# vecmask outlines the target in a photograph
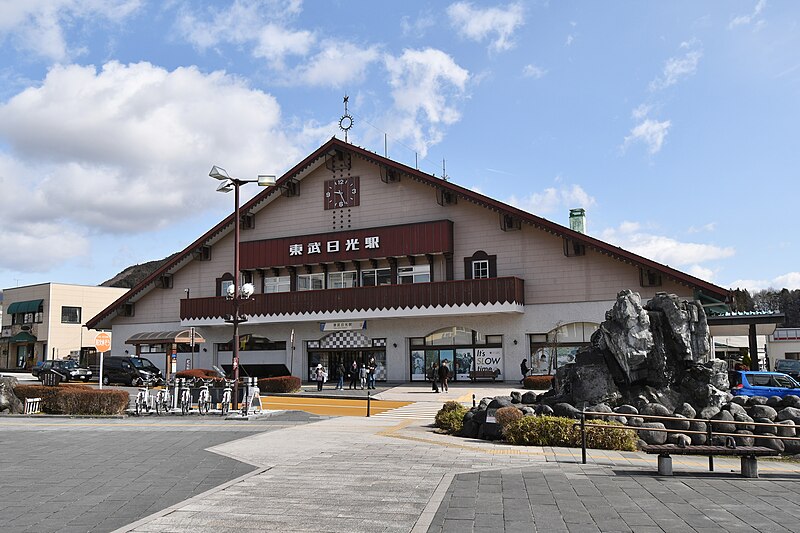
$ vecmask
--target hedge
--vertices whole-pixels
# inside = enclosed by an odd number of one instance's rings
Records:
[[[581,433],[579,427],[575,427],[576,421],[570,418],[543,416],[527,416],[511,422],[502,430],[507,441],[511,444],[533,446],[575,447],[581,447]],[[587,448],[631,451],[636,451],[637,436],[633,430],[619,428],[618,422],[593,420],[592,424],[607,426],[602,428],[586,427]]]
[[[118,390],[101,390],[82,385],[58,386],[54,387],[39,385],[17,385],[14,389],[14,393],[23,403],[26,398],[41,398],[41,410],[46,413],[55,414],[78,415],[116,415],[124,413],[129,404],[129,392]]]
[[[553,375],[536,375],[532,376],[528,376],[524,378],[523,385],[525,389],[536,390],[548,390],[552,388],[553,379]]]
[[[260,392],[283,393],[288,393],[297,391],[301,389],[301,380],[299,377],[291,376],[283,376],[279,377],[263,378],[258,380],[258,385]]]
[[[447,401],[437,414],[435,418],[435,426],[440,429],[450,434],[456,435],[461,432],[463,425],[463,420],[464,416],[468,411],[465,407],[458,402],[452,401]]]

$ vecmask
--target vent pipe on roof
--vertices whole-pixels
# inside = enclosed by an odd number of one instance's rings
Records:
[[[585,209],[581,208],[576,208],[574,209],[570,209],[569,219],[570,225],[570,229],[577,232],[584,234],[586,233],[586,222]]]

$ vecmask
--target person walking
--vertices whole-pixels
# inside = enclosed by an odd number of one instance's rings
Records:
[[[437,362],[433,362],[430,369],[430,377],[432,384],[432,391],[439,393],[438,382],[438,371],[439,367]]]
[[[521,362],[520,366],[520,370],[522,374],[522,378],[519,383],[524,383],[524,379],[527,377],[529,370],[527,358],[524,358]]]
[[[359,380],[359,370],[358,363],[354,360],[351,365],[349,371],[349,379],[350,377],[349,389],[357,389]]]
[[[338,381],[336,389],[339,390],[343,390],[344,380],[344,376],[346,371],[343,363],[340,361],[337,366]]]
[[[359,370],[359,376],[360,380],[361,390],[364,390],[366,383],[367,385],[368,370],[365,364],[361,363],[363,364]]]
[[[449,373],[448,360],[444,360],[438,370],[438,375],[440,383],[441,390],[448,393],[448,383]]]
[[[371,357],[368,364],[368,388],[375,389],[376,374],[377,366],[376,362],[374,357]]]
[[[317,391],[323,391],[323,385],[327,377],[327,373],[321,364],[318,364],[316,369],[315,374],[317,385]]]

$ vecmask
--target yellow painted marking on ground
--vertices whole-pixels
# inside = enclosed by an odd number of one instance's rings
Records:
[[[262,404],[264,409],[275,409],[298,410],[320,415],[333,416],[366,416],[367,401],[359,399],[316,398],[279,396],[262,396]],[[408,405],[414,402],[370,400],[370,414],[377,414]]]
[[[473,393],[472,391],[468,391],[467,393],[455,399],[457,400],[454,400],[461,403],[470,402],[471,402]],[[476,398],[476,402],[477,401],[481,400]]]

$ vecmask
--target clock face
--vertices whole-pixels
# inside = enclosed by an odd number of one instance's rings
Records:
[[[324,205],[325,209],[336,209],[348,207],[358,206],[360,192],[358,175],[352,177],[331,179],[325,182],[324,193]]]

